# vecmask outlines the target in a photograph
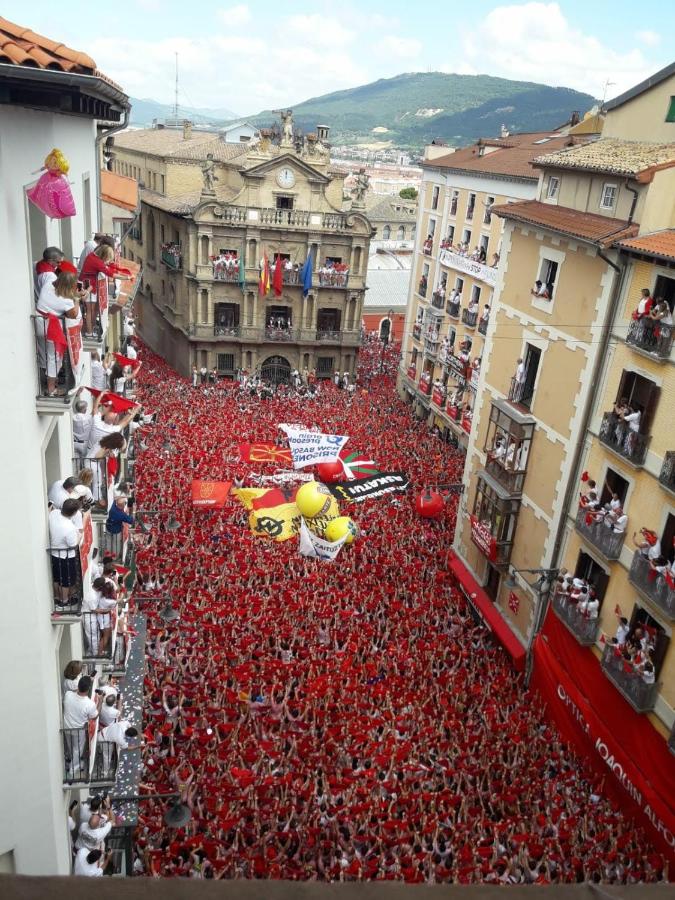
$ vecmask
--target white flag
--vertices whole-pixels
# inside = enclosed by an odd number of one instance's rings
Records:
[[[297,469],[320,463],[340,460],[338,455],[350,437],[347,436],[331,435],[300,428],[294,425],[280,424],[279,427],[286,433],[293,460],[293,466]]]
[[[307,557],[317,558],[331,561],[335,559],[346,540],[348,535],[344,536],[337,541],[333,542],[327,541],[314,534],[307,526],[303,517],[301,520],[299,550],[300,554]]]

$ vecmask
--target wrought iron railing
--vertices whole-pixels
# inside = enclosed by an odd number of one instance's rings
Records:
[[[613,644],[606,644],[602,654],[601,666],[604,673],[633,708],[639,713],[651,711],[654,707],[659,687],[657,683],[647,683],[640,674],[628,660],[624,659],[621,648]]]
[[[76,385],[76,379],[68,349],[62,352],[52,338],[66,337],[68,333],[67,318],[55,316],[48,318],[37,314],[32,316],[38,390],[37,399],[52,401],[56,404],[69,405],[71,400],[70,393]]]
[[[265,327],[265,340],[273,341],[286,342],[294,340],[294,329],[290,327],[286,328],[274,327]]]
[[[650,565],[650,560],[638,550],[634,553],[629,575],[629,580],[644,595],[649,599],[671,620],[675,620],[675,588],[671,587],[665,577]]]
[[[486,335],[488,326],[489,319],[481,317],[478,323],[477,329],[480,334],[484,336]]]
[[[80,784],[113,785],[116,778],[118,762],[118,748],[115,742],[101,740],[96,730],[97,721],[93,720],[90,724],[79,728],[61,728],[64,760],[63,781],[66,785]]]
[[[508,400],[515,404],[523,406],[529,409],[533,396],[533,386],[524,381],[520,381],[514,377],[511,380],[508,396]]]
[[[557,616],[574,636],[581,645],[590,646],[595,643],[599,628],[599,619],[590,617],[579,610],[577,604],[568,597],[570,596],[557,591],[552,596],[552,606]]]
[[[467,327],[473,328],[476,326],[478,315],[477,311],[470,312],[468,308],[462,309],[461,320]]]
[[[675,493],[675,451],[666,451],[659,476],[659,483],[670,492]]]
[[[237,325],[214,324],[213,331],[214,336],[236,337],[240,337],[241,333],[241,327]]]
[[[602,521],[596,521],[592,512],[581,506],[577,511],[576,522],[576,527],[580,534],[607,559],[619,559],[625,536],[625,532],[616,532]]]
[[[461,305],[459,299],[453,302],[449,301],[446,306],[446,310],[449,316],[456,319],[459,318],[460,310]]]
[[[79,546],[66,550],[47,547],[51,569],[52,585],[52,602],[53,612],[65,615],[80,615],[83,593],[83,576]]]
[[[318,281],[320,287],[327,287],[348,288],[348,283],[349,271],[337,270],[329,270],[318,272]],[[296,281],[292,283],[299,283],[299,272],[295,272]]]
[[[667,359],[670,355],[673,337],[673,326],[663,324],[658,320],[643,317],[631,321],[626,339],[627,343],[639,349],[662,359]]]
[[[613,411],[604,413],[599,433],[599,440],[605,445],[634,465],[643,465],[650,436],[638,432],[631,429],[628,424],[618,417]]]

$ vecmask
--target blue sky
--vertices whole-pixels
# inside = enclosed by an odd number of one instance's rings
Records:
[[[54,6],[53,0],[3,0],[2,16],[90,54],[105,73],[120,83],[130,95],[173,102],[175,51],[179,53],[181,104],[228,109],[244,114],[290,105],[311,97],[409,71],[441,70],[466,74],[482,73],[576,88],[601,98],[608,80],[607,97],[616,95],[672,61],[672,36],[675,32],[675,6],[662,0],[643,0],[639,3],[569,0],[557,2],[488,2],[477,0],[462,4],[436,0],[413,3],[409,0],[322,2],[318,0],[251,0],[239,3],[166,2],[162,0],[117,0],[105,7],[63,0]]]

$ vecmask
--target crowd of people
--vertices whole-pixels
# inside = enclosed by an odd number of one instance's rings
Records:
[[[241,382],[192,383],[175,375],[163,361],[144,348],[138,399],[152,401],[158,424],[140,434],[135,493],[148,523],[137,550],[137,597],[168,597],[179,618],[160,618],[149,602],[142,792],[176,793],[192,813],[187,827],[172,830],[165,823],[163,801],[149,799],[140,804],[134,870],[142,875],[208,878],[263,878],[334,881],[384,880],[465,883],[652,882],[666,878],[665,862],[604,792],[549,722],[538,698],[527,692],[488,630],[475,617],[446,567],[458,497],[449,497],[441,520],[423,520],[415,513],[414,494],[425,486],[459,481],[463,458],[415,420],[393,389],[398,349],[369,340],[361,350],[356,391],[344,391],[326,379],[317,393],[294,388],[268,394],[242,389]],[[341,507],[358,524],[359,538],[332,563],[300,556],[296,540],[277,543],[249,532],[247,512],[232,498],[221,511],[194,510],[189,501],[191,480],[228,480],[241,486],[276,471],[275,464],[242,464],[236,446],[245,441],[279,441],[279,422],[298,422],[350,438],[348,448],[368,454],[383,471],[405,471],[414,491]]]

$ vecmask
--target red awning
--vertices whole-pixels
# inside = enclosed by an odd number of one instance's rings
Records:
[[[514,666],[518,672],[525,669],[526,650],[509,626],[494,603],[457,556],[451,551],[448,561],[448,566],[466,592],[471,602],[502,645],[512,658]]]

